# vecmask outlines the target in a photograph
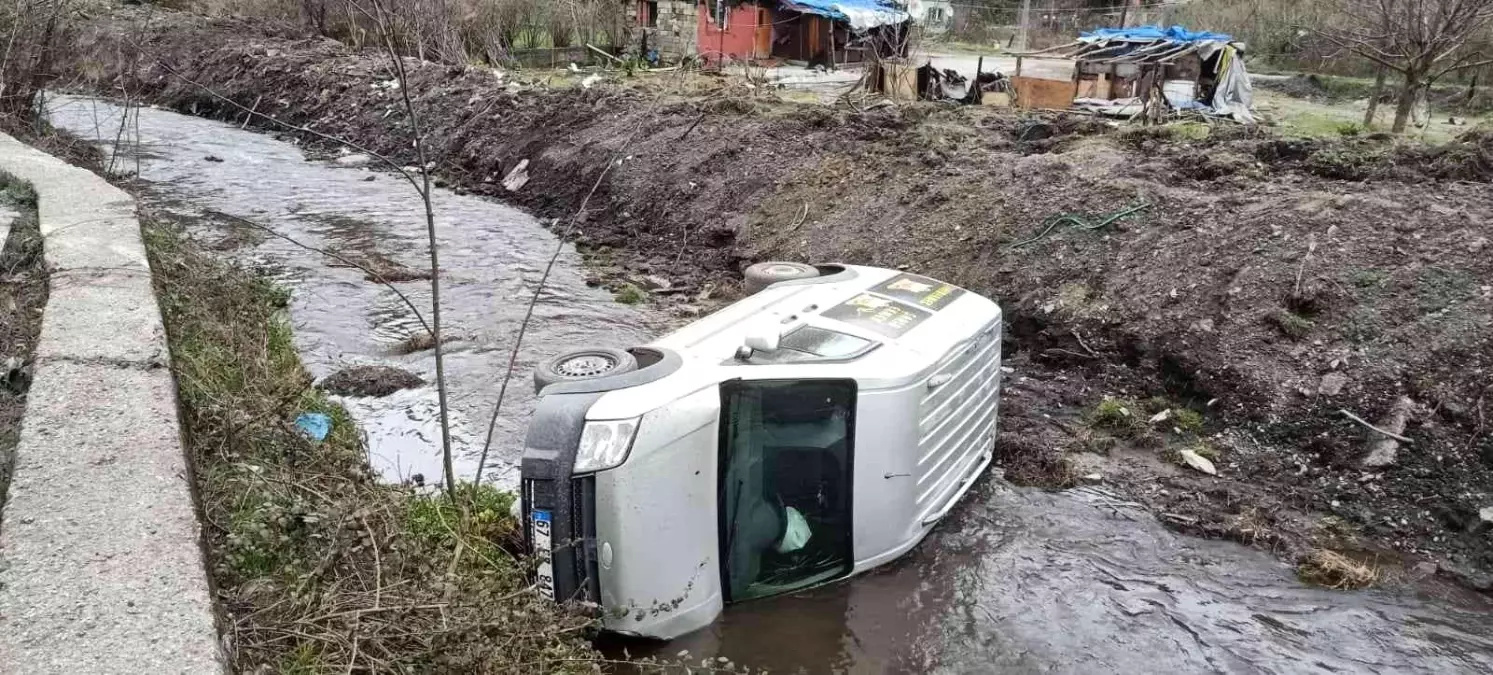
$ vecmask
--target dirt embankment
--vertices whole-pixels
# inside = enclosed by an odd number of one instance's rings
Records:
[[[39,231],[35,195],[29,186],[0,173],[0,511],[4,508],[12,474],[33,367],[32,356],[40,333],[42,312],[48,296],[48,274],[42,255],[42,238]]]
[[[1378,561],[1431,559],[1474,586],[1492,584],[1493,544],[1479,510],[1493,506],[1493,327],[1492,138],[1473,136],[1434,150],[1374,137],[1324,142],[1280,140],[1265,132],[1219,130],[1199,141],[1163,132],[1118,131],[1078,118],[1030,120],[985,109],[914,106],[855,111],[732,95],[726,84],[688,95],[654,94],[661,87],[600,85],[589,89],[511,88],[489,70],[426,64],[412,67],[409,88],[432,143],[437,175],[455,187],[516,202],[545,217],[568,218],[576,211],[603,167],[622,151],[572,234],[595,259],[628,275],[662,275],[687,288],[733,284],[743,263],[770,258],[861,263],[915,269],[993,296],[1008,310],[1009,377],[1002,412],[1001,461],[1015,479],[1058,485],[1086,479],[1112,484],[1187,531],[1266,544],[1290,556],[1321,546],[1369,553]],[[154,22],[143,59],[135,60],[121,36],[138,27],[98,23],[76,53],[85,86],[236,121],[245,113],[226,99],[414,164],[398,91],[384,61],[328,41],[269,36],[254,26],[168,15]],[[1404,396],[1404,442],[1389,464],[1365,466],[1370,448],[1386,439],[1341,411],[1383,428]],[[1062,213],[1097,217],[1134,205],[1146,208],[1099,230],[1045,224]],[[519,192],[507,193],[501,179],[523,159],[532,178]],[[1213,459],[1217,478],[1180,466],[1191,453]]]

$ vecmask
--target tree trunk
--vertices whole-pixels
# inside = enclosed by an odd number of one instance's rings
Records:
[[[1420,74],[1413,72],[1404,73],[1404,82],[1399,93],[1391,132],[1398,134],[1404,132],[1422,88]]]
[[[1368,105],[1363,124],[1366,129],[1372,130],[1379,102],[1384,90],[1387,74],[1387,68],[1381,65],[1376,70],[1374,86],[1372,93],[1369,99]]]
[[[1475,98],[1476,94],[1480,72],[1480,70],[1474,70],[1472,73],[1465,97],[1465,101],[1467,104],[1471,104]]]

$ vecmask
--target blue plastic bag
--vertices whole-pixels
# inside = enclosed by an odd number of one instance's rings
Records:
[[[330,432],[332,424],[330,417],[320,413],[301,413],[294,422],[297,428],[309,438],[315,441],[323,441]]]

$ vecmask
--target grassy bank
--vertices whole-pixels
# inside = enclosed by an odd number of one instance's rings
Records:
[[[0,209],[19,213],[11,223],[9,234],[0,244],[0,511],[5,506],[32,370],[32,356],[41,327],[42,312],[48,296],[48,284],[37,217],[36,196],[30,187],[0,174]]]
[[[580,634],[590,620],[561,612],[528,588],[521,561],[510,554],[516,526],[507,513],[511,495],[494,490],[466,491],[458,508],[441,495],[377,482],[368,467],[361,437],[346,412],[317,390],[297,357],[285,309],[289,294],[253,272],[209,257],[180,231],[164,225],[147,224],[146,240],[168,335],[189,452],[205,523],[209,566],[215,584],[233,668],[238,672],[590,672],[595,656]],[[313,441],[296,428],[295,419],[306,412],[329,416],[332,429],[323,441]]]

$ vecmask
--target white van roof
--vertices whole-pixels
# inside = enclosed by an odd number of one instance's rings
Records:
[[[731,379],[856,379],[861,389],[884,389],[906,385],[944,359],[954,347],[988,330],[999,330],[1001,311],[993,301],[958,287],[916,274],[875,267],[843,266],[843,271],[816,279],[779,283],[698,320],[648,345],[675,351],[685,362],[676,372],[653,382],[607,393],[588,410],[588,420],[635,418],[661,405]],[[791,335],[803,326],[853,337],[843,342],[868,347],[847,358],[815,358],[786,362],[774,358],[776,352],[744,362],[734,358],[749,334],[776,331]]]

